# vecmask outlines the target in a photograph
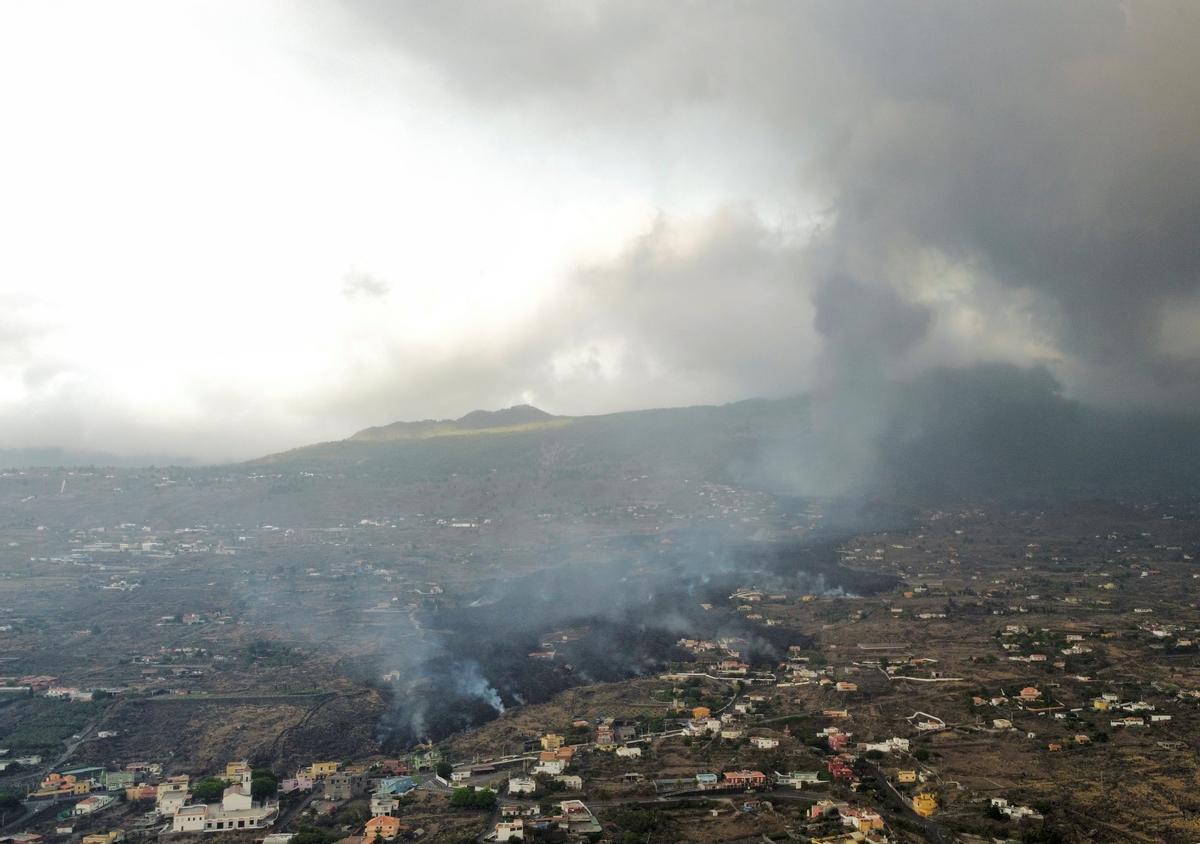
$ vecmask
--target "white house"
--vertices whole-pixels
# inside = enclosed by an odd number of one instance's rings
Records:
[[[73,814],[78,815],[85,815],[97,812],[107,807],[115,802],[115,798],[108,795],[93,795],[78,802],[74,807]]]
[[[623,746],[617,748],[615,752],[616,756],[626,758],[640,758],[642,754],[642,748],[639,746]]]
[[[278,805],[264,801],[261,805],[255,806],[252,798],[250,784],[251,772],[248,767],[242,774],[241,783],[225,788],[220,806],[203,804],[185,806],[175,813],[172,823],[172,832],[210,832],[257,829],[269,826],[273,823],[278,811]]]
[[[560,759],[548,760],[539,762],[532,770],[534,774],[546,774],[552,776],[558,775],[562,773],[564,769],[564,761]]]
[[[399,802],[396,796],[386,792],[378,791],[372,794],[370,802],[370,810],[373,817],[385,815],[390,815],[396,808]]]
[[[750,739],[752,745],[758,749],[764,750],[777,748],[780,745],[778,739],[761,736],[755,736]]]
[[[501,842],[512,840],[524,840],[524,835],[523,831],[524,823],[520,818],[509,821],[497,823],[495,829],[495,837],[496,841]]]
[[[536,790],[536,782],[534,779],[525,777],[516,777],[508,779],[508,793],[513,794],[533,794]]]
[[[207,806],[202,804],[183,807],[175,812],[172,823],[172,832],[203,832],[207,815]]]

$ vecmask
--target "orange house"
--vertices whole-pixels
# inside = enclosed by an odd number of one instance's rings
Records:
[[[364,837],[368,843],[377,840],[391,841],[397,837],[404,827],[399,819],[388,816],[378,816],[373,818],[366,823]]]

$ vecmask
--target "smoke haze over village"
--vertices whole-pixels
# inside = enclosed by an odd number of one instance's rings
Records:
[[[1200,838],[1200,134],[1200,3],[1165,0],[11,0],[0,4],[0,826],[0,844],[352,844],[797,842],[801,844],[1144,844]]]

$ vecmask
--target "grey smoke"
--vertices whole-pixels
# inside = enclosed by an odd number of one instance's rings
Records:
[[[734,364],[747,394],[822,386],[811,369],[826,366],[854,381],[987,361],[1049,366],[1076,396],[1111,405],[1145,402],[1192,410],[1200,407],[1200,349],[1189,337],[1200,317],[1200,253],[1191,244],[1200,219],[1200,110],[1192,93],[1200,59],[1193,46],[1200,29],[1200,6],[1108,2],[925,4],[847,2],[657,5],[630,2],[518,3],[482,10],[471,3],[395,4],[365,0],[348,5],[342,36],[376,51],[394,51],[423,63],[468,105],[511,125],[514,139],[554,135],[570,125],[605,140],[622,160],[644,162],[667,147],[693,166],[717,159],[731,167],[730,198],[755,200],[763,186],[746,175],[755,165],[773,170],[784,197],[817,199],[823,210],[818,234],[802,247],[790,239],[745,241],[750,250],[730,265],[710,264],[690,277],[714,321],[728,309],[721,289],[735,293],[765,263],[783,267],[751,321],[737,319],[717,344],[703,332],[671,333],[676,315],[702,306],[671,294],[675,261],[622,259],[611,268],[634,295],[564,329],[576,340],[601,325],[619,330],[637,361],[656,361],[663,331],[672,372],[726,389],[720,369]],[[822,344],[817,359],[795,354],[777,332],[789,330],[801,345],[814,329]],[[660,292],[672,303],[656,310],[664,325],[643,325],[638,309]],[[777,307],[792,294],[798,307]]]
[[[843,432],[849,475],[863,475],[863,443],[884,433],[882,393],[928,371],[998,363],[1047,369],[1071,397],[1107,407],[1200,411],[1200,254],[1193,242],[1200,218],[1200,119],[1193,83],[1199,72],[1200,5],[1090,0],[896,4],[854,1],[652,4],[623,0],[572,3],[524,0],[484,7],[461,0],[425,3],[352,2],[292,5],[315,80],[334,81],[375,109],[410,95],[416,77],[506,147],[535,157],[553,150],[585,172],[614,173],[674,210],[663,214],[614,254],[579,258],[529,320],[452,349],[432,350],[406,336],[372,342],[361,365],[303,395],[269,401],[219,385],[196,387],[197,417],[184,432],[138,416],[45,351],[29,360],[38,319],[13,308],[0,321],[0,362],[34,385],[54,383],[0,422],[5,446],[84,444],[89,450],[178,452],[181,443],[208,458],[245,457],[402,418],[443,417],[530,400],[561,413],[583,413],[813,393],[815,424]],[[331,281],[355,308],[398,293],[366,267]]]
[[[494,688],[482,674],[479,664],[473,661],[467,661],[455,665],[451,668],[454,678],[454,687],[462,695],[479,698],[493,708],[498,714],[502,714],[506,709],[498,691]]]

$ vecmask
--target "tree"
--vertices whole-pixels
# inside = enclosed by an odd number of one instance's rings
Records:
[[[488,788],[479,791],[469,788],[458,788],[452,792],[450,803],[451,807],[477,809],[491,811],[495,807],[497,800],[496,793]]]
[[[261,776],[254,776],[251,780],[251,795],[253,799],[262,800],[275,795],[278,790],[278,783],[273,777]]]
[[[210,777],[196,783],[192,788],[194,798],[203,802],[209,802],[222,798],[225,787],[229,784],[223,779],[214,777]]]
[[[453,769],[452,765],[448,762],[443,761],[437,764],[435,770],[436,774],[443,779],[449,779],[452,773]]]

